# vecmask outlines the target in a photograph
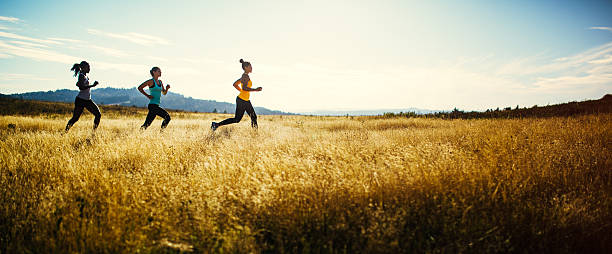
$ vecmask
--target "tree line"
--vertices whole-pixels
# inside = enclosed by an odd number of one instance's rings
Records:
[[[612,94],[607,94],[599,100],[590,100],[578,102],[571,102],[560,104],[544,106],[539,106],[535,105],[530,108],[519,108],[518,104],[515,108],[507,107],[502,109],[498,108],[494,109],[488,109],[484,112],[480,111],[463,111],[456,108],[448,112],[439,112],[423,114],[418,114],[414,112],[386,113],[381,116],[385,118],[405,117],[410,118],[429,118],[452,119],[476,119],[499,118],[522,118],[545,117],[562,117],[578,115],[598,114],[605,113],[612,113]]]

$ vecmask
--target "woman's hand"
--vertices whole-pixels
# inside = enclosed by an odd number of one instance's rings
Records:
[[[100,83],[97,81],[95,81],[93,85],[94,88],[96,86]]]
[[[153,99],[153,96],[151,95],[147,95],[148,100],[149,99]]]
[[[169,83],[167,86],[166,84],[166,89],[167,91],[170,87]]]
[[[258,91],[262,91],[262,87],[258,87],[254,90]]]

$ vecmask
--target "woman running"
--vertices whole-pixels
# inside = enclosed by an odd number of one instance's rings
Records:
[[[233,85],[240,93],[236,99],[236,109],[234,118],[229,118],[222,121],[218,123],[212,121],[211,128],[214,132],[218,127],[225,125],[234,123],[238,123],[242,118],[245,111],[246,111],[251,119],[251,124],[253,128],[257,128],[257,116],[251,103],[249,99],[250,97],[250,92],[258,91],[262,91],[262,87],[258,87],[252,90],[252,82],[248,74],[252,72],[252,65],[248,62],[243,61],[243,59],[240,59],[240,62],[244,71],[242,77],[234,82]],[[241,82],[242,87],[237,86]]]
[[[148,114],[144,123],[141,127],[141,129],[145,129],[149,127],[153,121],[156,116],[160,116],[164,119],[161,126],[162,130],[166,128],[171,119],[169,114],[163,109],[159,106],[161,97],[162,94],[166,95],[171,85],[167,85],[165,89],[164,88],[162,81],[158,79],[161,75],[161,71],[159,67],[153,67],[150,72],[152,79],[146,81],[141,84],[138,88],[139,91],[148,98],[150,99],[148,106]],[[150,94],[148,94],[142,89],[148,85]]]
[[[89,83],[89,79],[86,74],[90,72],[90,65],[85,61],[83,61],[79,64],[75,63],[71,69],[71,71],[74,71],[74,76],[78,76],[78,80],[76,84],[80,91],[75,99],[75,106],[72,118],[68,122],[65,129],[66,133],[72,127],[74,123],[78,121],[82,113],[84,108],[85,108],[95,116],[93,129],[96,130],[99,124],[101,118],[101,114],[99,109],[97,105],[91,100],[90,88],[99,85],[98,81],[95,81],[92,86]]]

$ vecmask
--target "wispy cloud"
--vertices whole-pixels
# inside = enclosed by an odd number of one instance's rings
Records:
[[[609,90],[612,80],[612,73],[594,73],[584,76],[563,76],[551,78],[540,78],[535,84],[535,89],[539,91],[551,92],[560,93],[558,92],[567,93],[574,93],[578,90],[583,90],[605,88],[607,87]]]
[[[16,30],[13,28],[9,27],[0,25],[0,30]]]
[[[12,17],[0,16],[0,21],[4,21],[14,23],[15,23],[22,21],[18,18]]]
[[[103,52],[105,54],[116,57],[125,57],[130,56],[129,54],[121,50],[114,49],[100,46],[93,45],[89,45],[88,47],[94,50]]]
[[[170,45],[169,41],[162,38],[143,34],[131,32],[127,33],[115,33],[107,32],[95,29],[87,29],[88,33],[96,35],[99,35],[114,38],[125,40],[134,43],[147,46],[159,44],[160,45]]]
[[[52,40],[38,39],[20,35],[12,33],[4,32],[0,31],[0,37],[9,38],[11,39],[24,40],[38,43],[47,44],[63,44],[60,42],[54,41]]]
[[[24,47],[10,44],[0,41],[0,53],[8,54],[28,58],[35,60],[44,61],[56,62],[68,64],[77,62],[79,59],[75,57],[57,52],[51,50],[36,48]]]
[[[590,64],[612,64],[612,55],[608,55],[605,57],[600,59],[589,61]]]
[[[54,80],[50,78],[39,77],[29,74],[8,73],[7,73],[0,73],[0,81],[4,81],[23,80],[30,80],[41,81],[45,81]]]
[[[20,41],[12,40],[14,41],[10,41],[11,43],[16,44],[32,47],[37,47],[48,48],[49,46],[41,44],[28,42]]]
[[[147,56],[147,58],[153,60],[153,61],[162,62],[167,62],[168,60],[168,59],[160,57],[152,56]]]
[[[185,62],[185,63],[198,65],[201,64],[207,64],[224,65],[230,63],[230,62],[220,60],[211,58],[179,58],[175,60],[177,60],[181,62]]]
[[[0,31],[0,37],[8,38],[13,40],[4,42],[9,42],[12,44],[17,44],[23,46],[32,47],[47,48],[51,45],[60,46],[58,45],[70,44],[100,52],[115,57],[126,57],[131,55],[121,50],[105,47],[94,45],[86,44],[84,41],[80,40],[66,38],[52,37],[46,39],[42,39],[34,38],[13,33],[5,32]],[[54,51],[48,51],[43,55],[50,55],[48,53]],[[4,49],[9,48],[6,43]],[[13,50],[17,50],[15,47]]]
[[[595,94],[612,91],[612,42],[586,50],[577,54],[554,58],[542,56],[521,58],[502,65],[497,68],[492,72],[506,79],[521,82],[527,85],[521,92],[536,95],[555,94],[560,97],[566,96],[570,97],[582,94]],[[599,27],[594,29],[607,30],[610,28]]]
[[[557,76],[561,73],[575,75],[579,75],[592,69],[603,66],[607,68],[611,67],[612,42],[596,47],[574,55],[552,59],[542,56],[526,57],[513,60],[497,68],[494,72],[498,75],[513,77],[544,76]]]
[[[131,56],[132,55],[122,50],[111,48],[95,45],[93,45],[84,41],[75,39],[65,38],[53,37],[51,37],[46,39],[58,42],[70,44],[81,48],[85,48],[104,53],[104,54],[115,57],[119,57],[118,58]]]
[[[612,32],[612,28],[610,27],[589,27],[589,29],[594,30],[601,30],[608,31]]]
[[[0,52],[0,59],[8,59],[14,57],[11,55],[5,54]]]
[[[83,43],[83,41],[74,39],[62,38],[54,37],[50,37],[52,38],[48,38],[46,39],[59,42],[76,43]]]
[[[134,74],[146,74],[150,68],[150,67],[143,65],[139,64],[119,63],[115,63],[99,61],[99,62],[94,63],[96,69],[107,70],[113,70]]]
[[[55,62],[69,65],[73,63],[79,62],[83,59],[77,57],[57,52],[53,50],[47,49],[33,48],[14,45],[0,41],[0,54],[11,56],[18,56],[38,61],[42,61]],[[100,61],[91,64],[97,69],[110,70],[114,70],[136,74],[145,73],[149,67],[142,65],[122,63],[116,63]]]

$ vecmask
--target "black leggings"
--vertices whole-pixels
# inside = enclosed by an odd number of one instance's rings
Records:
[[[149,127],[157,115],[164,119],[161,126],[162,129],[166,128],[171,119],[170,116],[167,111],[166,111],[160,107],[156,104],[148,104],[148,114],[144,123],[141,127],[141,128],[145,129]]]
[[[236,106],[235,117],[233,118],[229,118],[222,121],[217,126],[221,126],[234,123],[239,123],[242,118],[245,110],[251,119],[251,123],[252,127],[257,128],[257,116],[252,105],[250,101],[246,101],[241,99],[238,97],[236,99]]]
[[[85,108],[95,116],[94,121],[94,129],[96,129],[100,123],[101,115],[100,111],[97,105],[91,100],[87,100],[76,97],[75,100],[75,106],[72,117],[68,122],[67,127],[66,125],[66,130],[70,129],[70,128],[74,123],[78,121],[82,113],[84,108]]]

